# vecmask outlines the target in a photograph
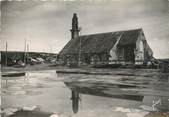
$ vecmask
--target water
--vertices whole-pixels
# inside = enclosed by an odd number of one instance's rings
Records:
[[[73,74],[56,74],[56,71],[52,70],[47,71],[35,71],[27,72],[25,76],[15,77],[2,77],[1,86],[1,91],[2,101],[1,108],[18,108],[35,105],[39,107],[41,111],[46,112],[56,113],[61,115],[70,116],[90,116],[94,117],[111,116],[127,116],[131,113],[137,113],[141,112],[146,114],[151,111],[169,112],[169,75],[162,73],[157,74],[150,77],[146,76],[138,76],[116,75],[95,75]]]

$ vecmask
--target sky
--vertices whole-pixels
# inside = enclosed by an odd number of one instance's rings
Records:
[[[154,53],[154,57],[159,58],[169,58],[169,0],[105,0],[75,1],[77,0],[59,1],[35,1],[3,1],[1,4],[1,19],[0,50],[5,50],[5,43],[8,42],[8,50],[13,51],[23,51],[25,40],[29,46],[29,51],[42,52],[49,52],[58,53],[71,38],[70,32],[71,26],[71,20],[74,12],[78,14],[79,24],[82,29],[79,35],[84,35],[89,34],[115,31],[133,29],[138,28],[142,28],[146,37],[147,41]]]

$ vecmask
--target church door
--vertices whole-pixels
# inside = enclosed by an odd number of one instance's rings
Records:
[[[128,62],[132,62],[132,64],[135,60],[134,49],[135,48],[129,46],[125,47],[124,52],[125,61]]]

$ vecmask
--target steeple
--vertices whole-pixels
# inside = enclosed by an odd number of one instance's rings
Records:
[[[76,13],[73,14],[72,23],[71,36],[72,39],[74,39],[78,37],[79,35],[79,30],[80,32],[78,25],[78,18]]]

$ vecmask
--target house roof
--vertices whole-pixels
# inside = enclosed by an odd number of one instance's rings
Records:
[[[75,54],[79,53],[80,47],[82,53],[105,53],[109,52],[111,48],[115,45],[116,41],[120,38],[120,40],[118,44],[119,46],[130,45],[135,44],[137,39],[137,38],[142,30],[143,29],[136,29],[132,30],[118,31],[114,32],[102,33],[88,35],[84,35],[80,36],[79,37],[75,39],[71,39],[65,46],[62,50],[61,49],[60,55],[67,54]],[[81,48],[80,46],[81,44]]]

